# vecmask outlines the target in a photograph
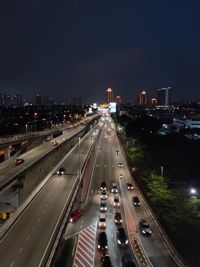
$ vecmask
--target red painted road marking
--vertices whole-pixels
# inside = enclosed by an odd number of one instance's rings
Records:
[[[74,260],[73,267],[92,267],[94,266],[95,250],[96,233],[97,229],[97,222],[94,223],[88,227],[82,230],[79,234]]]

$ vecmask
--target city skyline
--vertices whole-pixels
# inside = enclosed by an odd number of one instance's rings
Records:
[[[200,98],[200,88],[199,68],[200,64],[199,49],[200,37],[198,28],[199,22],[198,12],[200,4],[196,3],[190,4],[184,0],[180,5],[171,1],[150,3],[146,1],[135,3],[129,0],[126,4],[116,1],[102,1],[98,4],[91,1],[79,2],[75,4],[58,2],[55,6],[52,0],[47,2],[31,1],[25,4],[21,3],[3,4],[0,15],[1,25],[5,26],[0,31],[1,35],[0,54],[1,58],[0,71],[0,91],[10,94],[23,94],[27,99],[30,94],[50,95],[55,96],[55,101],[60,101],[64,98],[71,98],[75,95],[82,95],[84,102],[103,101],[102,89],[111,87],[117,95],[121,95],[124,101],[136,99],[141,90],[149,91],[149,95],[154,95],[158,88],[167,87],[173,87],[173,100],[195,100]]]

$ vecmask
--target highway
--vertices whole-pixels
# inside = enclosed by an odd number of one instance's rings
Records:
[[[52,150],[56,148],[55,147],[52,142],[53,140],[57,140],[57,143],[60,144],[71,137],[76,134],[84,128],[85,126],[81,125],[80,126],[76,128],[72,128],[68,129],[65,133],[57,137],[50,141],[46,142],[44,142],[40,145],[34,148],[19,156],[25,160],[21,165],[15,166],[15,156],[5,161],[0,164],[0,187],[10,180],[22,171],[27,168],[42,157]]]
[[[89,150],[93,143],[88,136],[87,138],[82,140],[80,144],[80,152],[78,145],[61,165],[66,169],[66,174],[62,176],[54,175],[50,178],[48,182],[37,195],[8,232],[4,238],[0,242],[0,253],[1,257],[0,262],[0,267],[20,267],[25,266],[34,267],[42,266],[41,263],[44,253],[50,241],[64,208],[68,203],[71,197],[72,189],[76,183],[79,163],[79,158],[81,167],[87,156]]]
[[[125,255],[134,260],[137,265],[137,260],[134,255],[134,251],[131,240],[133,237],[130,228],[134,233],[134,237],[137,238],[143,250],[143,253],[148,260],[149,258],[149,266],[160,267],[176,267],[178,266],[172,258],[169,252],[160,236],[158,229],[154,223],[150,212],[148,206],[139,191],[129,171],[122,151],[115,133],[111,136],[106,135],[108,130],[114,128],[109,119],[103,122],[104,126],[98,144],[98,152],[96,156],[96,163],[94,169],[88,194],[87,204],[81,209],[82,213],[82,217],[75,222],[68,225],[65,235],[65,238],[72,235],[81,233],[83,229],[88,227],[94,223],[98,223],[100,211],[99,209],[100,199],[100,185],[101,181],[106,181],[108,189],[107,190],[108,196],[107,203],[108,209],[106,213],[106,231],[108,238],[108,250],[113,266],[121,267],[121,257]],[[118,226],[115,225],[113,219],[115,210],[113,206],[113,199],[114,195],[111,191],[111,183],[116,181],[121,192],[119,193],[121,205],[119,209],[123,216],[123,226],[128,234],[129,238],[129,245],[123,249],[118,247],[116,236],[116,230]],[[152,235],[148,237],[142,236],[139,230],[138,223],[140,218],[145,218],[149,223],[153,231]],[[132,203],[132,197],[135,195],[139,196],[141,203],[141,207],[134,207]],[[95,257],[95,266],[100,266],[100,253],[95,245],[96,256]],[[134,190],[132,191],[127,190],[127,182],[130,182],[134,184]],[[124,166],[122,169],[118,167],[118,162],[123,162]],[[119,150],[119,155],[116,155],[116,150]],[[97,234],[102,230],[97,229]],[[119,179],[121,173],[123,178]],[[130,218],[126,215],[130,213]],[[126,226],[128,222],[129,227]]]

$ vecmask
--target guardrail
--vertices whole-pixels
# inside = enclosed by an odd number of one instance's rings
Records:
[[[82,182],[84,175],[85,170],[87,166],[87,164],[92,152],[95,147],[95,142],[94,142],[90,149],[84,162],[81,168],[81,177],[77,176],[77,183],[72,195],[69,206],[68,205],[67,210],[64,215],[61,215],[65,218],[63,220],[60,228],[55,239],[54,243],[49,256],[44,257],[43,262],[38,266],[42,267],[45,262],[45,258],[46,259],[46,263],[45,267],[49,267],[53,266],[51,265],[53,261],[54,256],[59,243],[67,223],[68,219],[70,213],[76,197],[82,183]],[[64,208],[65,210],[66,208],[67,203],[69,203],[69,200],[68,200]],[[90,132],[89,132],[85,135],[87,136]],[[92,131],[94,129],[93,127]],[[79,144],[75,145],[78,146],[78,145]],[[47,255],[49,254],[47,253],[46,253]]]

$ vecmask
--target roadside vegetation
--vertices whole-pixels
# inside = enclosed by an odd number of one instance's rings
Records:
[[[134,120],[124,116],[120,118],[115,118],[117,124],[120,123],[120,132],[119,137],[126,153],[129,162],[130,168],[134,168],[133,175],[142,191],[152,208],[155,214],[178,251],[179,251],[190,265],[196,267],[200,267],[200,256],[199,252],[200,242],[200,202],[198,194],[191,194],[189,190],[193,185],[198,191],[200,167],[199,160],[200,143],[197,141],[191,141],[180,135],[174,133],[167,136],[161,136],[157,135],[157,131],[161,127],[162,123],[156,119],[148,117],[144,117]]]

